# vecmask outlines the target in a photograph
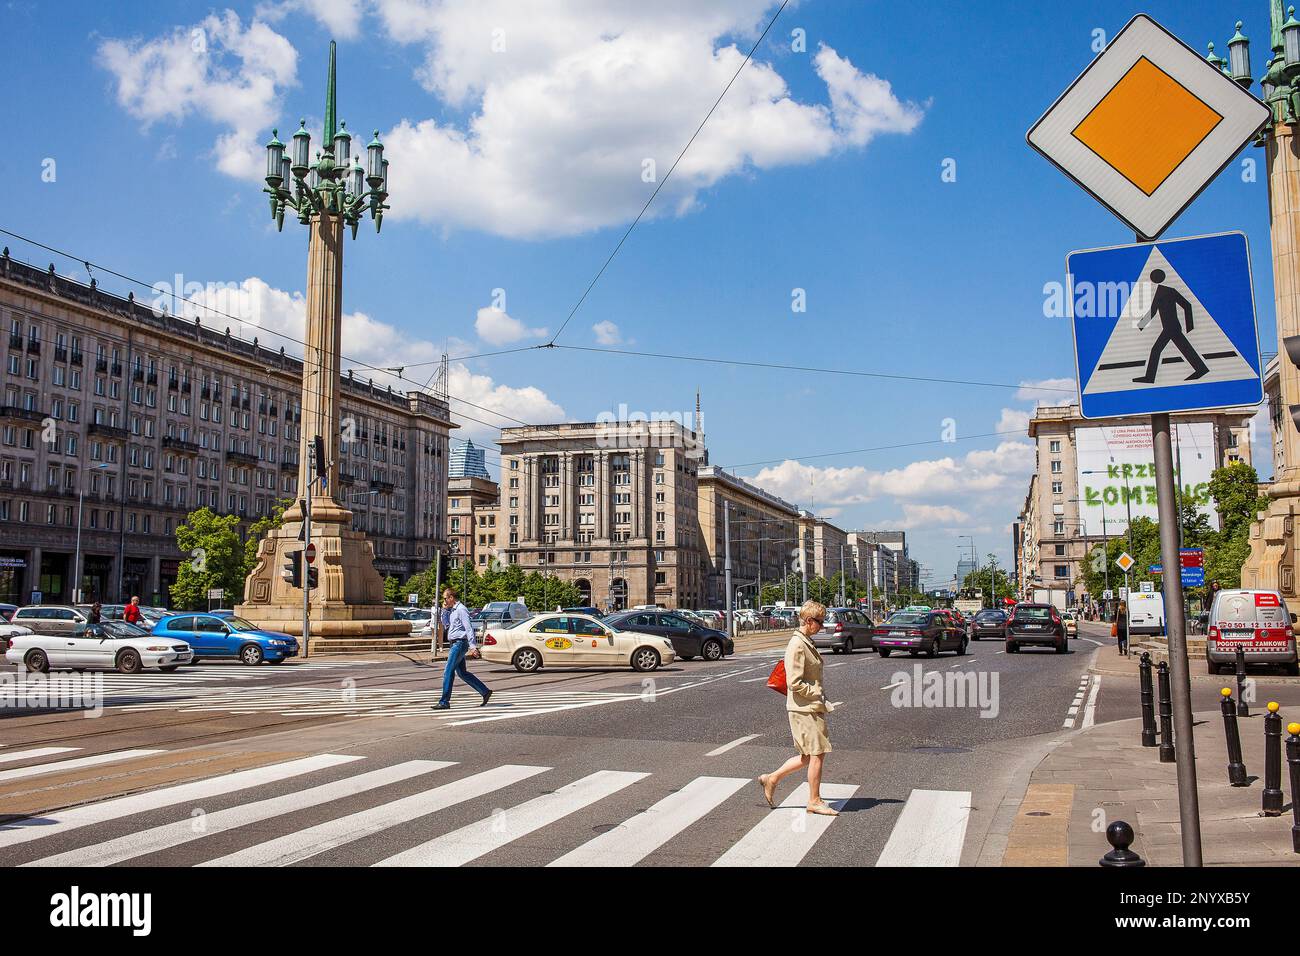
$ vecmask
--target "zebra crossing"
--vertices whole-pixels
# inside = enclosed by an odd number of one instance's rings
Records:
[[[305,863],[337,849],[375,867],[464,866],[508,848],[529,854],[529,865],[632,867],[657,854],[720,867],[796,866],[820,845],[845,857],[837,863],[900,866],[957,866],[960,859],[972,796],[968,791],[911,791],[879,859],[854,858],[853,839],[826,839],[831,830],[854,827],[856,783],[823,783],[822,797],[842,812],[839,818],[806,814],[807,784],[800,784],[773,811],[763,805],[756,781],[748,777],[700,775],[679,785],[672,772],[600,769],[589,772],[508,763],[477,770],[453,760],[416,759],[380,766],[366,756],[327,753],[289,759],[0,823],[0,853],[13,859],[19,847],[32,843],[20,865],[37,867],[125,865],[167,851],[169,864],[208,867],[277,867]],[[589,827],[559,831],[576,839],[526,839],[563,824],[622,816],[623,810],[604,809],[617,796],[646,806],[591,837]],[[153,751],[124,751],[28,764],[43,773],[106,765]],[[290,815],[310,809],[313,822],[295,828]],[[15,762],[52,756],[36,749],[12,755]],[[209,810],[220,798],[234,798],[233,804]],[[385,788],[398,788],[404,795],[385,797]],[[732,835],[714,844],[719,829]],[[477,805],[497,809],[465,813]],[[893,812],[876,805],[869,812]]]

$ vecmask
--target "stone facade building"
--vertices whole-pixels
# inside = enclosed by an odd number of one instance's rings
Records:
[[[799,511],[795,506],[711,464],[698,470],[698,508],[704,582],[704,607],[725,608],[725,555],[726,551],[724,509],[730,508],[732,587],[740,596],[742,606],[750,606],[764,583],[779,582],[792,572],[797,554]]]

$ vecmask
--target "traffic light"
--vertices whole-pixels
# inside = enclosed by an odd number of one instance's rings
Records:
[[[314,566],[309,566],[308,571],[308,584],[310,589],[318,589],[318,571]]]
[[[301,588],[301,562],[302,550],[285,552],[286,563],[282,567],[282,578],[291,583],[292,588]]]

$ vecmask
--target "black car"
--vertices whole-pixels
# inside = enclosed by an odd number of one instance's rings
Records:
[[[976,613],[972,619],[969,628],[970,639],[978,641],[986,637],[992,637],[999,640],[1005,640],[1007,623],[1009,619],[1007,612],[999,609],[985,609]]]
[[[669,639],[679,660],[689,660],[698,656],[710,661],[719,660],[734,653],[734,642],[725,632],[694,623],[669,611],[656,611],[643,610],[621,612],[607,616],[603,620],[617,630],[629,630],[658,635]]]
[[[964,629],[956,625],[953,618],[947,613],[940,611],[902,611],[894,614],[884,624],[876,626],[874,634],[874,643],[879,656],[887,658],[896,650],[909,652],[913,657],[923,653],[929,657],[934,657],[944,650],[954,650],[959,656],[965,654],[968,646],[968,637]]]
[[[823,628],[813,639],[814,645],[819,648],[831,648],[834,653],[852,653],[858,649],[868,650],[874,648],[873,637],[875,627],[872,621],[865,613],[853,608],[835,607],[827,609]]]
[[[1048,604],[1025,604],[1016,605],[1007,624],[1005,640],[1007,653],[1017,653],[1024,645],[1051,646],[1059,654],[1068,653],[1068,643],[1064,624],[1055,606]]]

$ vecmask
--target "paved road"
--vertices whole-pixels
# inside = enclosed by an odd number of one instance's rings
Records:
[[[802,814],[794,777],[779,792],[791,808],[768,811],[754,778],[792,753],[782,701],[763,685],[778,651],[760,650],[714,664],[692,661],[650,675],[605,671],[559,671],[526,676],[483,663],[474,668],[496,691],[488,708],[469,692],[458,693],[453,711],[434,715],[438,670],[416,661],[249,669],[220,665],[114,685],[110,707],[95,721],[68,713],[19,716],[0,722],[0,802],[14,816],[0,827],[2,856],[13,863],[250,864],[570,863],[707,864],[996,863],[1000,857],[998,819],[1016,806],[1028,771],[1051,742],[1099,717],[1087,699],[1087,664],[1098,644],[1081,638],[1066,656],[1038,650],[1007,656],[999,642],[974,643],[965,657],[882,659],[871,653],[827,657],[826,684],[831,700],[845,702],[829,719],[834,747],[826,773],[827,795],[845,811],[835,820]]]

